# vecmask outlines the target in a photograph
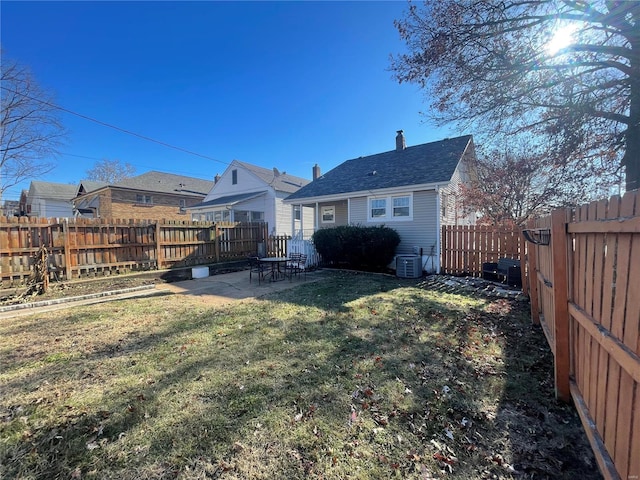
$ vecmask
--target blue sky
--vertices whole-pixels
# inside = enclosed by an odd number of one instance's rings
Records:
[[[423,94],[415,85],[398,85],[389,70],[389,56],[403,51],[404,47],[392,22],[406,12],[407,2],[16,2],[3,0],[0,4],[1,23],[0,40],[6,56],[30,67],[39,84],[53,92],[60,106],[115,126],[216,159],[204,159],[137,138],[65,113],[61,118],[70,133],[54,171],[43,179],[63,183],[78,183],[99,158],[117,159],[134,165],[138,174],[154,170],[211,179],[235,159],[309,178],[316,162],[324,173],[347,159],[394,149],[395,130],[404,129],[408,146],[438,140],[456,133],[433,127],[421,113],[426,107]],[[5,192],[5,199],[17,198],[21,188],[28,188],[28,182]]]

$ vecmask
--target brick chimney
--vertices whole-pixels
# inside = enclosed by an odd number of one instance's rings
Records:
[[[405,139],[403,134],[403,130],[399,130],[397,131],[396,142],[396,151],[401,151],[405,149],[406,148],[406,144]]]
[[[319,166],[317,165],[319,164],[315,164],[312,169],[312,178],[313,180],[317,180],[321,175],[321,171]]]

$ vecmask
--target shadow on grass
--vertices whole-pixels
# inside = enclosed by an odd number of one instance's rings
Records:
[[[6,417],[7,432],[14,442],[0,457],[7,478],[25,476],[36,478],[70,477],[78,474],[99,478],[206,478],[228,475],[233,478],[345,478],[366,470],[368,478],[409,477],[450,470],[456,478],[511,477],[513,468],[538,478],[598,478],[584,472],[577,457],[582,451],[578,437],[575,453],[559,444],[557,424],[565,425],[567,435],[576,435],[571,414],[544,393],[551,366],[536,335],[513,305],[423,290],[417,282],[372,275],[340,274],[327,280],[286,291],[257,302],[247,302],[219,309],[143,301],[114,336],[87,347],[81,357],[41,364],[36,372],[7,386],[12,389],[38,388],[46,381],[73,382],[73,388],[86,387],[93,394],[78,401],[72,390],[55,399],[55,387],[45,389],[45,400],[38,401],[39,392],[31,395],[32,402]],[[104,330],[104,319],[127,315],[130,303],[116,303],[106,312],[92,307],[73,314],[61,322],[61,342],[71,346],[74,332],[62,332],[69,327]],[[55,420],[45,418],[47,408],[56,412]],[[18,415],[30,418],[27,427],[21,425]],[[526,450],[519,442],[529,436]]]

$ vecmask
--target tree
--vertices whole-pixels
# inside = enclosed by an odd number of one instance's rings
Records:
[[[391,68],[399,82],[416,82],[430,96],[433,118],[440,124],[455,122],[462,128],[473,127],[487,133],[512,135],[523,134],[537,138],[551,147],[548,153],[559,161],[599,162],[607,165],[609,173],[625,166],[627,191],[640,187],[640,29],[640,2],[605,0],[440,0],[426,2],[421,8],[411,5],[405,18],[395,22],[401,37],[407,44],[408,52],[391,58]]]
[[[94,164],[94,167],[86,172],[86,176],[88,180],[102,181],[111,184],[119,183],[121,181],[134,175],[135,173],[135,167],[128,163],[124,163],[119,160],[102,159]]]
[[[601,189],[595,188],[591,178],[595,175],[607,179],[606,172],[593,171],[592,165],[579,162],[561,165],[542,151],[526,142],[518,145],[509,145],[506,150],[493,149],[487,153],[479,149],[473,170],[474,174],[468,184],[461,187],[461,200],[468,213],[477,211],[481,216],[481,221],[495,224],[523,226],[528,219],[549,213],[552,209],[563,206],[579,205],[585,201],[605,196],[608,192],[607,188]]]
[[[52,170],[54,164],[50,161],[58,155],[65,131],[60,121],[60,111],[53,105],[51,96],[36,83],[30,71],[16,62],[5,58],[3,51],[2,58],[0,102],[1,106],[0,119],[0,199],[5,190],[27,179],[40,177]]]

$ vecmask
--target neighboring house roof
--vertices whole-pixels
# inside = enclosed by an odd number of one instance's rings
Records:
[[[205,197],[215,183],[209,180],[154,171],[150,171],[143,174],[133,177],[128,178],[116,184],[108,184],[104,182],[81,182],[86,193],[108,187],[132,189],[151,192],[171,194],[179,194],[183,196]]]
[[[265,191],[256,192],[248,193],[232,195],[221,197],[214,199],[189,207],[191,209],[214,206],[230,205],[234,205],[242,201],[248,200],[257,197],[267,192]]]
[[[263,182],[272,187],[277,191],[288,193],[292,193],[296,191],[300,188],[310,183],[310,181],[306,179],[287,174],[286,172],[280,172],[276,169],[269,169],[236,160],[233,161],[260,178]]]
[[[39,181],[31,181],[28,197],[35,197],[52,200],[70,201],[75,197],[76,191],[76,185]]]
[[[140,190],[145,190],[155,192],[197,196],[206,196],[213,186],[215,182],[196,178],[154,171],[150,171],[138,176],[125,179],[114,186],[133,188]]]
[[[472,141],[471,135],[454,138],[408,147],[346,161],[286,198],[286,201],[365,191],[371,191],[388,188],[449,182],[460,160]]]
[[[107,182],[100,181],[86,180],[82,180],[78,186],[76,192],[76,196],[82,193],[87,193],[108,186]]]

